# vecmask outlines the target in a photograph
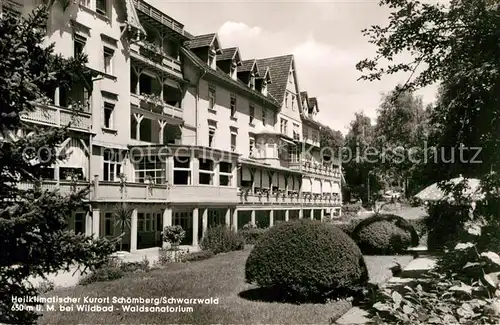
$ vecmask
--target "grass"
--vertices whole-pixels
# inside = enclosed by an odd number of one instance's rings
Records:
[[[128,313],[120,311],[106,313],[78,312],[46,312],[38,324],[152,324],[298,324],[328,324],[331,319],[337,319],[350,309],[351,305],[345,301],[339,301],[328,304],[309,304],[299,305],[258,301],[242,298],[254,288],[244,282],[244,265],[250,250],[246,250],[219,255],[207,260],[183,264],[172,264],[165,268],[141,274],[134,274],[112,282],[95,283],[87,286],[78,286],[73,288],[59,289],[50,293],[50,296],[68,297],[144,297],[207,298],[219,298],[219,305],[193,305],[194,311],[190,313]],[[392,276],[388,268],[393,265],[394,257],[388,256],[379,257],[369,256],[366,258],[372,282],[383,282]],[[411,257],[397,257],[402,264],[410,261]]]

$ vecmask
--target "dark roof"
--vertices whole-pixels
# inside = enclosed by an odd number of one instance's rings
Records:
[[[206,62],[202,60],[194,53],[189,49],[181,48],[181,52],[193,63],[200,68],[205,69],[207,75],[211,75],[225,82],[230,85],[248,93],[258,98],[262,101],[279,109],[280,104],[271,98],[266,97],[261,93],[248,87],[247,85],[240,81],[232,79],[227,73],[218,68],[215,70],[209,67]]]
[[[195,36],[190,33],[186,31],[184,31],[184,35],[189,39],[193,39]]]
[[[260,66],[258,60],[257,62],[257,69],[259,72],[259,79],[264,79],[265,77],[268,81],[268,83],[272,83],[272,79],[269,67],[267,66],[263,66],[261,63]]]
[[[185,42],[184,45],[189,48],[192,49],[204,47],[208,47],[213,43],[216,38],[216,34],[214,33],[209,33],[211,34],[198,35],[193,37],[188,41]]]
[[[308,99],[308,105],[311,107],[317,106],[316,107],[319,112],[319,108],[316,97],[312,97]]]
[[[222,52],[222,54],[217,56],[217,61],[227,60],[231,60],[235,58],[236,55],[238,57],[237,60],[240,59],[239,56],[239,51],[237,47],[233,47],[231,48],[226,48],[221,50]]]
[[[250,60],[245,60],[240,63],[242,63],[241,67],[238,68],[238,72],[248,72],[253,70],[255,66],[256,62],[256,60],[254,59],[248,59]]]
[[[288,81],[288,77],[290,69],[291,64],[293,59],[293,55],[286,55],[282,56],[260,59],[256,60],[259,67],[269,67],[271,75],[272,75],[273,81],[268,87],[268,91],[275,100],[281,104],[283,103],[285,93]]]

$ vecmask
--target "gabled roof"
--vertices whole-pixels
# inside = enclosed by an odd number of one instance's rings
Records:
[[[267,66],[263,66],[261,63],[260,66],[258,60],[257,63],[257,68],[259,72],[259,79],[266,79],[268,84],[272,83],[272,79],[270,71],[270,68]]]
[[[217,61],[232,60],[234,59],[237,62],[241,64],[241,57],[239,51],[240,50],[236,47],[231,47],[233,48],[226,48],[221,50],[222,54],[217,56]]]
[[[305,99],[306,102],[309,107],[309,102],[308,95],[307,91],[302,91],[301,93],[300,91],[300,96],[303,101]]]
[[[308,105],[311,107],[316,107],[316,108],[319,113],[319,108],[316,97],[312,97],[308,99]]]
[[[271,74],[273,78],[273,82],[268,86],[268,93],[280,103],[283,103],[285,93],[288,81],[289,72],[293,59],[293,55],[285,55],[281,56],[259,59],[257,61],[258,66],[265,66],[269,67]]]
[[[256,60],[254,59],[248,59],[250,60],[246,60],[242,61],[242,63],[241,67],[238,68],[238,72],[247,72],[254,71],[254,69],[257,73],[259,72],[257,67],[256,64]]]
[[[214,44],[216,48],[217,49],[215,50],[220,49],[220,43],[217,34],[213,33],[209,33],[211,34],[198,35],[185,42],[184,45],[190,49],[193,49],[212,46]]]
[[[232,79],[227,73],[218,68],[215,70],[211,68],[193,52],[189,49],[182,47],[181,51],[186,57],[190,61],[197,67],[204,70],[207,76],[211,76],[216,78],[221,81],[225,82],[227,86],[228,85],[235,87],[248,94],[254,97],[259,99],[267,105],[272,106],[277,109],[280,107],[280,104],[272,98],[268,98],[259,92],[250,88],[245,84],[241,81]]]

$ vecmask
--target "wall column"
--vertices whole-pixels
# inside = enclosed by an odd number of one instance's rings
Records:
[[[274,210],[270,210],[269,215],[269,227],[273,227],[274,225]]]
[[[285,221],[288,222],[289,220],[289,214],[290,210],[286,209],[288,210],[285,210]]]
[[[256,225],[256,214],[255,210],[252,210],[251,213],[251,221],[252,225]]]
[[[208,228],[208,208],[206,208],[203,210],[202,217],[202,235],[203,237]]]
[[[238,210],[236,207],[233,211],[232,216],[232,228],[235,232],[238,231]]]
[[[321,212],[320,220],[323,221],[324,220],[324,216],[325,208],[321,208],[320,212]]]
[[[311,208],[310,213],[310,219],[313,220],[314,220],[314,209]]]
[[[100,233],[100,210],[98,209],[93,209],[92,212],[92,234],[97,238],[99,237]]]
[[[134,209],[132,213],[131,220],[131,232],[130,237],[131,235],[130,242],[130,251],[132,252],[137,251],[137,233],[138,227],[137,222],[138,224],[138,219],[137,215],[138,213],[137,209]]]
[[[193,239],[192,240],[192,246],[198,247],[198,237],[199,217],[199,208],[197,207],[193,209],[193,214],[192,231],[192,235]]]
[[[167,207],[163,212],[163,228],[170,226],[172,226],[172,209],[169,207]],[[163,237],[162,239],[162,247],[165,248],[166,248],[167,244],[166,242],[163,242]],[[162,230],[163,232],[163,229]]]
[[[231,208],[227,208],[226,210],[225,217],[225,224],[227,228],[230,228],[231,222]]]
[[[303,208],[300,208],[299,211],[299,219],[303,219]]]

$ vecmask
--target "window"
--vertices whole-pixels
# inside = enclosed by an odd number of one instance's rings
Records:
[[[82,36],[75,34],[74,37],[73,45],[74,47],[74,56],[76,57],[79,55],[84,53],[84,51],[86,43],[86,38]]]
[[[119,181],[121,172],[122,162],[121,156],[118,150],[110,149],[105,149],[103,157],[103,180],[106,181],[116,182]]]
[[[208,65],[213,68],[214,67],[215,57],[215,53],[211,52],[213,51],[211,50],[208,57]]]
[[[40,171],[40,175],[43,180],[55,180],[55,169],[51,167],[41,167]]]
[[[231,151],[235,152],[237,147],[237,136],[236,132],[231,132]]]
[[[199,158],[199,184],[208,185],[214,185],[213,183],[214,167],[214,163],[212,160]]]
[[[250,77],[249,83],[249,87],[254,90],[255,90],[255,75],[252,73]]]
[[[295,96],[293,95],[291,95],[291,106],[292,110],[295,110]]]
[[[249,110],[249,123],[251,123],[252,124],[254,120],[255,116],[255,107],[251,104],[250,103]]]
[[[249,140],[249,156],[252,157],[254,156],[255,144],[255,139],[254,137],[250,137]]]
[[[81,234],[85,232],[84,226],[84,222],[85,214],[83,213],[77,213],[75,214],[74,225],[74,230],[76,234]]]
[[[285,107],[288,108],[288,98],[289,96],[288,91],[285,95]]]
[[[105,102],[104,105],[104,127],[110,129],[114,128],[113,127],[113,118],[114,104],[107,102]]]
[[[231,95],[230,100],[230,110],[231,118],[235,118],[235,116],[237,109],[237,100],[235,95]]]
[[[266,124],[267,116],[267,110],[263,108],[262,111],[262,123],[265,127]]]
[[[114,55],[114,51],[112,49],[105,47],[103,48],[104,62],[104,72],[108,74],[113,74],[112,65],[112,60]]]
[[[105,215],[105,221],[104,230],[105,236],[113,236],[114,234],[114,218],[113,213],[109,212],[106,212]]]
[[[83,180],[85,179],[84,175],[83,168],[65,167],[60,167],[59,170],[59,179],[62,180],[70,180],[70,181],[74,178],[78,179],[79,180]]]
[[[232,62],[230,69],[230,77],[233,78],[234,78],[234,77],[236,70],[236,65],[233,63]]]
[[[81,5],[86,7],[89,8],[91,7],[91,0],[80,0],[80,3]]]
[[[215,128],[213,127],[209,127],[208,142],[208,147],[213,147],[214,143],[215,132]]]
[[[287,120],[282,118],[280,122],[280,129],[282,134],[287,134],[287,125],[288,121]]]
[[[288,149],[288,145],[284,144],[285,145],[281,145],[277,148],[278,150],[278,159],[283,160],[289,160],[290,158],[289,159]]]
[[[208,96],[209,106],[208,108],[211,110],[213,110],[215,109],[216,99],[216,92],[215,87],[209,86],[209,92]]]
[[[138,221],[137,230],[139,232],[144,232],[145,230],[145,217],[144,213],[138,213],[137,217]]]
[[[108,7],[107,0],[96,0],[96,12],[102,15],[107,16],[108,16]]]
[[[177,185],[190,185],[191,183],[191,165],[190,163],[191,161],[189,157],[174,156],[174,184]]]
[[[300,140],[300,136],[299,131],[300,126],[299,125],[294,123],[293,126],[293,139],[296,140]]]
[[[220,181],[219,182],[220,186],[231,186],[232,172],[232,164],[227,162],[220,162],[219,165],[219,177]]]
[[[301,150],[300,146],[295,146],[291,148],[289,154],[289,160],[292,162],[298,162],[299,160],[300,154],[300,150]]]
[[[155,156],[145,156],[139,161],[134,164],[135,170],[135,182],[142,183],[147,183],[151,181],[155,184],[165,184],[166,180],[165,163],[159,157]]]

